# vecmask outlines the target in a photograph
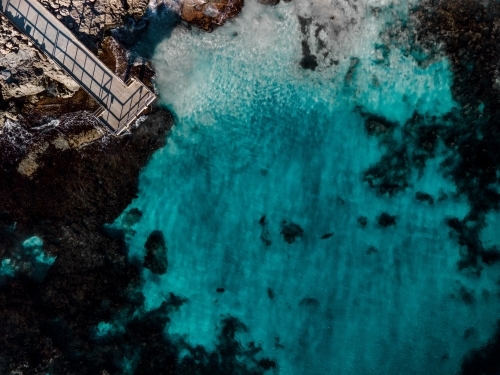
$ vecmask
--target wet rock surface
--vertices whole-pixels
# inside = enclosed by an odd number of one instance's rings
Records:
[[[278,4],[279,2],[279,0],[258,0],[261,4],[273,6]]]
[[[144,267],[149,269],[152,273],[157,274],[163,274],[167,272],[168,263],[167,254],[167,249],[162,231],[155,230],[148,237],[146,242],[144,246],[146,251],[146,254],[143,265]]]
[[[266,216],[265,215],[260,218],[259,223],[261,227],[261,230],[260,239],[265,246],[271,246],[272,244],[271,236]]]
[[[179,14],[182,20],[190,24],[198,27],[206,31],[212,31],[217,27],[221,26],[229,19],[236,17],[241,11],[244,4],[244,0],[183,0],[179,1],[173,0],[164,0],[165,5]]]
[[[422,192],[416,192],[415,197],[419,202],[426,202],[430,205],[433,205],[434,203],[434,198],[430,195],[426,193]]]
[[[121,313],[127,315],[130,310],[142,304],[141,298],[135,299],[133,289],[139,281],[139,270],[128,262],[122,235],[103,230],[103,225],[110,222],[123,211],[137,192],[137,180],[139,171],[153,151],[164,145],[165,135],[173,123],[172,115],[163,110],[157,110],[125,137],[106,136],[99,141],[71,147],[72,137],[76,134],[84,134],[97,128],[83,112],[80,117],[71,116],[71,124],[64,125],[64,117],[59,125],[41,132],[26,129],[24,140],[18,140],[11,154],[1,153],[0,186],[2,220],[0,253],[1,259],[13,257],[26,236],[35,234],[43,239],[43,248],[47,255],[57,258],[42,281],[20,276],[9,279],[0,286],[0,312],[2,323],[0,344],[1,372],[6,373],[22,367],[30,373],[79,374],[100,373],[105,370],[117,374],[112,352],[107,351],[96,342],[92,327]],[[17,170],[33,144],[48,144],[37,156],[38,168],[28,177]],[[64,132],[65,125],[70,127],[69,133]],[[5,143],[10,141],[4,137],[0,138]]]

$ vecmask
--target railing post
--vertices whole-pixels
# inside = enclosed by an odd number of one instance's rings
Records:
[[[58,28],[57,30],[56,39],[55,38],[53,53],[54,59],[56,56],[56,52],[58,43],[59,35],[60,32]]]

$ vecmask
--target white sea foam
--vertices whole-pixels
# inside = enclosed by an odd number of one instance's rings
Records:
[[[301,0],[296,3],[285,4],[272,8],[253,2],[248,2],[239,18],[210,34],[179,28],[175,29],[171,37],[159,46],[155,58],[155,65],[158,72],[157,82],[163,101],[172,107],[179,117],[202,112],[197,110],[204,107],[207,100],[215,107],[225,106],[227,110],[252,99],[252,85],[244,85],[234,80],[225,79],[224,87],[216,86],[222,70],[230,74],[236,71],[244,82],[250,80],[263,85],[272,80],[287,81],[292,85],[314,86],[315,95],[320,99],[327,98],[333,102],[345,101],[347,96],[350,102],[341,105],[362,106],[368,111],[381,114],[392,120],[404,121],[411,116],[414,110],[424,113],[443,114],[455,106],[449,90],[452,77],[446,60],[439,61],[424,69],[419,68],[416,61],[410,56],[404,56],[400,50],[392,48],[385,63],[379,63],[376,59],[376,47],[381,41],[378,37],[385,24],[382,16],[389,14],[392,19],[395,6],[392,2],[389,10],[379,11],[377,17],[369,10],[387,3],[373,0],[364,6],[358,5],[357,11],[352,10],[352,5],[336,8],[333,12],[358,16],[358,21],[353,25],[343,20],[344,27],[337,38],[334,31],[328,30],[327,36],[329,56],[338,63],[314,72],[306,71],[299,66],[302,56],[300,27],[297,14],[307,17],[317,13],[323,15],[319,19],[313,18],[315,26],[329,22],[328,12],[320,12],[318,3]],[[351,81],[345,84],[344,79],[351,63],[351,58],[359,59]],[[221,99],[228,100],[219,90],[232,91],[234,100],[231,106],[221,103]],[[407,4],[397,6],[401,13]],[[240,84],[241,89],[229,85]],[[352,95],[346,96],[346,90]]]

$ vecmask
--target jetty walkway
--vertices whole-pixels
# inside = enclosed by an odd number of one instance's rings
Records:
[[[153,102],[156,97],[143,83],[132,78],[126,83],[121,80],[89,50],[53,15],[40,3],[36,0],[0,0],[0,10],[20,31],[29,36],[35,45],[62,68],[86,90],[98,103],[101,107],[94,115],[114,133],[120,133],[131,123]]]

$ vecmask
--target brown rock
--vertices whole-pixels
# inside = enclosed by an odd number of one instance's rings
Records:
[[[182,19],[189,23],[194,25],[206,31],[211,31],[217,27],[223,25],[227,19],[236,17],[241,11],[244,4],[244,0],[224,0],[216,1],[194,0],[185,0],[182,5],[180,12]]]
[[[101,47],[98,54],[99,59],[105,63],[118,77],[124,81],[128,80],[127,79],[127,73],[129,65],[127,51],[112,37],[106,37],[101,44]]]

